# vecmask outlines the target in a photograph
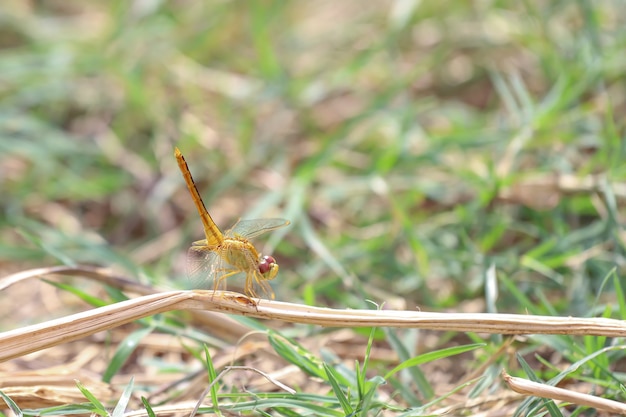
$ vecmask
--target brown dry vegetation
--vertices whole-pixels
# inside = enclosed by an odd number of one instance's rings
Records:
[[[0,6],[0,195],[0,275],[21,280],[0,282],[0,358],[0,390],[3,394],[27,414],[57,411],[87,413],[124,404],[118,415],[146,415],[142,396],[159,415],[189,415],[202,397],[202,412],[229,415],[508,415],[613,415],[622,412],[625,302],[623,297],[625,172],[624,147],[626,13],[618,3],[606,2],[418,2],[408,1],[227,2],[6,2]],[[201,312],[194,298],[166,308],[142,303],[152,294],[185,287],[185,253],[191,242],[202,238],[202,226],[176,166],[174,146],[183,151],[211,214],[222,228],[242,218],[285,217],[293,224],[254,242],[279,260],[281,270],[272,285],[279,303],[263,302],[257,306],[237,294],[206,302]],[[383,327],[346,314],[382,306],[375,319],[398,310],[415,321],[407,328],[392,327],[402,321],[394,312]],[[81,324],[73,313],[98,314],[98,306],[119,305],[130,297],[128,308],[99,316],[106,330]],[[502,370],[515,377],[546,382],[521,394],[512,391]],[[306,306],[334,308],[322,321],[308,321],[316,310],[288,320],[286,314],[306,311]],[[29,354],[10,354],[7,335],[23,330],[18,340]],[[420,321],[418,311],[450,314],[432,326]],[[26,326],[70,317],[62,325],[35,329]],[[59,333],[46,350],[35,346],[53,330]],[[572,398],[542,389],[547,385],[570,390]],[[228,289],[241,290],[242,280],[233,279]],[[520,314],[521,323],[496,313]],[[214,371],[207,370],[206,347]]]

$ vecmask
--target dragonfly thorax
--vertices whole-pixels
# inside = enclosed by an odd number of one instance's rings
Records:
[[[242,271],[248,271],[251,269],[257,269],[260,260],[260,256],[253,245],[246,238],[237,237],[232,238],[226,238],[221,246],[215,250],[223,260],[235,268]]]

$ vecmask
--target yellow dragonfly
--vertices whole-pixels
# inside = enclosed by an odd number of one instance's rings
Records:
[[[226,279],[241,272],[245,274],[244,292],[251,297],[260,298],[255,288],[255,283],[260,289],[261,295],[274,299],[273,288],[266,282],[275,278],[280,267],[272,256],[262,256],[256,249],[249,240],[262,234],[289,225],[289,221],[282,219],[272,219],[240,220],[230,229],[226,233],[222,233],[209,214],[204,204],[192,177],[187,164],[179,149],[175,147],[175,157],[200,216],[203,224],[206,239],[193,242],[188,252],[188,273],[193,283],[208,282],[213,279],[214,291],[226,288]]]

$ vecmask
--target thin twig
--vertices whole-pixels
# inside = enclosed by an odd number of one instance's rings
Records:
[[[0,334],[0,361],[4,361],[46,348],[76,340],[151,315],[174,310],[206,310],[297,323],[312,324],[330,327],[394,327],[417,328],[447,331],[476,332],[503,334],[549,334],[594,335],[613,337],[626,337],[626,322],[604,318],[585,318],[476,313],[442,313],[419,311],[369,310],[343,310],[315,307],[298,304],[248,298],[242,294],[231,292],[194,290],[165,292],[144,296],[38,324],[13,330]]]

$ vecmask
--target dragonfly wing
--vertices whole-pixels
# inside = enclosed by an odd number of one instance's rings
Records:
[[[252,296],[257,298],[261,298],[274,299],[275,297],[274,292],[272,288],[263,275],[262,276],[258,270],[247,271],[245,286],[246,294],[250,294]],[[258,294],[253,285],[256,284],[260,290],[260,294]]]
[[[220,287],[225,287],[226,281],[219,281],[219,276],[223,275],[228,272],[229,266],[218,254],[207,246],[193,246],[188,250],[187,263],[187,274],[193,289],[212,289],[217,290],[226,288],[218,288],[218,283]]]
[[[290,223],[288,220],[277,218],[273,218],[271,219],[265,219],[243,220],[238,221],[230,230],[226,232],[226,236],[233,237],[239,236],[244,238],[251,239],[264,233],[286,226]]]

